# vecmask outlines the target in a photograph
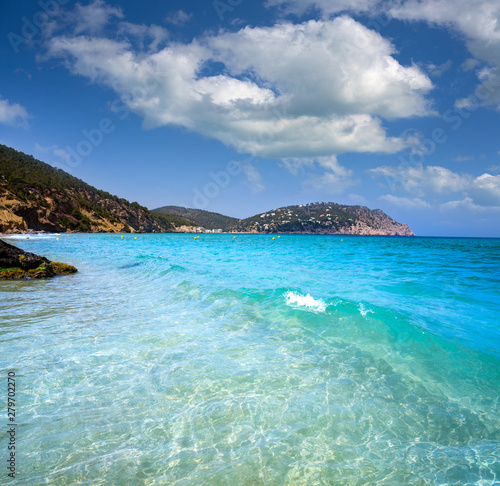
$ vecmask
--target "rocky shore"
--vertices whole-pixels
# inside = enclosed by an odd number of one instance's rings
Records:
[[[43,278],[48,278],[56,276],[72,274],[78,272],[74,266],[63,263],[53,262],[44,257],[22,250],[1,240],[0,241],[0,279],[20,279]]]

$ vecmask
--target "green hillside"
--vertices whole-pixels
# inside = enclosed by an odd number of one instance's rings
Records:
[[[172,224],[177,227],[181,226],[185,226],[192,227],[197,225],[191,221],[170,213],[165,213],[155,210],[151,210],[150,212],[158,221],[163,221],[167,224]]]
[[[227,231],[239,221],[238,219],[213,212],[197,209],[187,208],[176,206],[164,206],[153,210],[153,214],[158,212],[167,214],[188,220],[198,226],[201,226],[207,229],[222,229],[223,231]]]
[[[406,225],[398,223],[379,209],[373,210],[363,206],[356,206],[342,205],[331,202],[317,202],[301,205],[296,205],[279,208],[255,215],[235,223],[231,230],[241,232],[264,233],[286,233],[335,234],[397,235],[412,236],[413,232]]]
[[[29,189],[32,188],[42,192],[46,190],[55,191],[53,190],[80,189],[91,191],[102,199],[112,200],[123,204],[142,209],[147,211],[147,209],[136,202],[131,203],[127,200],[98,189],[73,176],[62,170],[53,167],[28,155],[6,146],[0,144],[0,183],[14,194],[21,198],[35,200],[36,198]]]
[[[174,231],[174,224],[168,220],[155,218],[147,208],[94,187],[60,169],[55,168],[15,149],[0,144],[0,232],[45,231],[114,232],[153,232]]]

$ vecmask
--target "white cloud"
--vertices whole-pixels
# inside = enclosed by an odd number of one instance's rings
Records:
[[[395,190],[402,190],[414,196],[421,197],[428,195],[435,196],[441,196],[461,193],[479,206],[500,206],[500,175],[496,176],[486,173],[478,177],[467,174],[458,174],[444,167],[416,165],[412,167],[408,166],[383,166],[367,171],[375,177],[385,177],[387,183]],[[396,201],[393,196],[386,196],[386,200]]]
[[[368,10],[379,2],[375,0],[267,0],[266,5],[267,7],[279,6],[283,7],[286,12],[301,15],[313,8],[319,10],[325,14],[330,15],[345,11],[354,12],[360,12]]]
[[[161,43],[168,38],[168,32],[165,28],[158,25],[133,24],[124,20],[124,15],[121,9],[109,6],[102,0],[95,0],[87,5],[76,4],[74,10],[60,10],[49,17],[42,25],[43,37],[49,40],[53,38],[65,38],[62,36],[71,30],[72,34],[69,39],[81,36],[90,39],[105,39],[104,34],[108,33],[114,40],[121,39],[130,44],[136,43],[138,50],[156,51]],[[45,57],[38,55],[40,60]]]
[[[362,12],[368,14],[384,12],[390,17],[412,21],[424,21],[431,24],[453,29],[464,37],[468,48],[474,57],[487,62],[493,66],[488,72],[488,78],[479,76],[482,83],[487,82],[487,90],[478,87],[481,101],[487,105],[493,105],[500,109],[500,2],[496,0],[338,0],[268,0],[268,6],[280,5],[288,12],[300,15],[312,8],[316,8],[327,16],[341,12]],[[469,59],[463,66],[464,71],[474,69],[478,63],[475,59]]]
[[[468,58],[461,66],[461,69],[466,72],[475,69],[480,63],[480,61],[476,59],[472,58]]]
[[[433,23],[457,28],[471,39],[489,40],[495,42],[500,41],[500,26],[497,22],[500,11],[500,4],[495,0],[408,0],[394,4],[389,10],[394,17],[410,20],[423,20]]]
[[[473,109],[477,107],[477,101],[476,104],[474,100],[471,96],[467,98],[462,98],[455,101],[455,106],[460,109]]]
[[[340,165],[335,155],[328,157],[320,157],[313,159],[285,159],[283,162],[285,166],[292,174],[297,175],[300,171],[305,173],[303,187],[330,194],[342,194],[350,187],[356,185],[360,182],[353,178],[353,171]]]
[[[78,3],[75,8],[73,20],[76,20],[75,34],[87,33],[94,34],[98,32],[112,20],[116,18],[122,19],[124,16],[122,11],[118,8],[111,7],[101,0],[95,0],[91,4],[83,6]]]
[[[188,44],[170,42],[165,48],[143,52],[127,38],[115,40],[105,37],[77,36],[56,36],[48,39],[48,56],[62,58],[72,72],[113,88],[125,102],[129,110],[143,117],[145,127],[179,126],[217,140],[242,152],[265,157],[315,157],[348,152],[372,152],[395,153],[409,145],[405,137],[388,137],[381,120],[431,114],[425,95],[433,88],[429,78],[415,66],[403,66],[394,59],[395,47],[380,35],[348,17],[340,17],[332,20],[311,21],[296,25],[285,23],[263,28],[247,27],[237,32],[203,37]],[[224,63],[224,70],[214,75],[204,74],[213,62]]]
[[[134,24],[127,22],[121,22],[119,26],[118,33],[127,37],[129,41],[133,38],[138,44],[140,50],[146,49],[150,52],[155,52],[158,48],[160,44],[168,38],[168,33],[166,29],[157,25],[152,25],[148,26],[143,24]]]
[[[28,126],[28,121],[31,116],[23,106],[18,103],[12,103],[8,100],[0,97],[0,123],[7,125],[25,128],[29,127]]]
[[[470,182],[471,176],[464,176],[457,174],[446,168],[437,166],[427,166],[425,167],[421,164],[413,166],[404,165],[398,166],[382,166],[367,171],[375,177],[385,177],[389,185],[420,197],[428,194],[437,195],[445,195],[454,193],[465,190],[469,186]]]
[[[461,213],[462,215],[465,213],[482,213],[491,214],[492,211],[499,212],[500,214],[500,206],[487,206],[487,207],[476,204],[471,197],[466,197],[462,200],[451,201],[444,203],[440,205],[440,210],[443,212],[450,212],[452,211]]]
[[[172,13],[166,17],[165,21],[168,23],[178,26],[186,24],[193,16],[191,12],[189,14],[182,10],[178,10],[178,11]]]
[[[415,66],[403,67],[392,56],[396,51],[392,44],[377,33],[348,17],[342,16],[329,21],[311,21],[300,24],[285,23],[265,28],[245,28],[236,33],[223,34],[210,39],[208,43],[233,75],[239,76],[252,71],[277,92],[288,97],[288,112],[313,116],[327,116],[331,114],[364,114],[377,115],[386,118],[397,118],[430,114],[430,110],[423,95],[432,89],[432,84],[428,77]]]
[[[479,76],[481,81],[489,83],[492,87],[490,92],[482,91],[483,100],[485,104],[495,105],[500,109],[500,91],[498,87],[500,83],[500,2],[492,0],[408,0],[390,8],[390,12],[394,17],[407,20],[424,21],[434,24],[453,28],[464,35],[469,50],[475,57],[486,61],[495,66]],[[472,69],[476,66],[472,59],[465,65],[465,69]]]
[[[500,175],[495,176],[486,173],[474,179],[468,192],[474,201],[478,204],[484,206],[500,206]]]
[[[388,194],[378,198],[380,201],[385,202],[393,206],[405,209],[431,209],[431,205],[423,199],[419,198],[415,198],[399,197],[392,195]]]
[[[438,77],[445,73],[447,71],[452,67],[453,63],[450,59],[442,64],[438,65],[431,63],[426,66],[429,73],[434,76]]]

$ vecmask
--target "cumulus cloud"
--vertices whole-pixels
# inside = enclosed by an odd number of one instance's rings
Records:
[[[28,128],[28,121],[31,116],[23,106],[18,103],[12,103],[7,99],[0,97],[0,123],[7,125],[20,127],[24,128]]]
[[[474,201],[478,204],[484,206],[500,206],[500,175],[495,176],[486,173],[474,179],[468,192]]]
[[[408,0],[390,8],[390,12],[394,17],[407,20],[426,21],[430,23],[455,29],[465,37],[468,49],[475,57],[488,62],[494,67],[479,74],[479,79],[484,83],[489,83],[494,89],[484,96],[483,102],[500,108],[500,41],[500,3],[496,0]],[[471,60],[465,67],[470,69],[474,64]]]
[[[446,168],[437,166],[424,166],[420,164],[415,166],[382,166],[368,171],[373,177],[384,177],[389,186],[396,190],[402,190],[417,197],[432,196],[443,196],[460,193],[464,195],[479,206],[500,206],[500,175],[496,176],[486,173],[478,177],[467,174],[458,174]],[[387,201],[395,201],[394,196],[385,196]]]
[[[500,27],[497,22],[500,11],[500,4],[495,0],[407,0],[392,5],[389,1],[390,11],[393,16],[410,20],[424,20],[428,22],[455,27],[472,39],[490,40],[497,43],[500,39]]]
[[[500,3],[496,0],[357,0],[353,1],[343,0],[268,0],[268,6],[281,5],[286,12],[301,15],[313,8],[319,10],[326,16],[343,12],[365,13],[369,15],[373,12],[385,12],[388,17],[411,21],[424,21],[431,24],[453,29],[464,37],[468,48],[475,58],[485,61],[494,67],[487,71],[487,77],[479,75],[481,83],[487,83],[490,88],[486,94],[483,87],[482,94],[478,97],[485,105],[492,105],[500,109]],[[480,63],[475,59],[469,59],[463,66],[464,71],[473,69]]]
[[[239,76],[251,70],[276,91],[289,98],[288,111],[292,114],[303,114],[311,116],[323,116],[331,114],[366,114],[377,115],[387,118],[398,118],[430,114],[430,110],[423,95],[432,89],[432,84],[428,77],[415,66],[403,67],[392,56],[396,52],[394,46],[380,35],[347,16],[342,16],[329,21],[311,21],[300,24],[286,23],[264,28],[246,28],[236,33],[223,34],[209,40],[209,44],[233,75]]]
[[[388,137],[382,120],[432,114],[426,95],[433,88],[430,79],[416,66],[403,66],[394,58],[395,48],[388,40],[350,18],[344,16],[330,20],[305,22],[300,24],[281,23],[271,27],[245,28],[237,32],[205,36],[186,44],[170,42],[161,48],[140,49],[128,36],[116,37],[80,35],[57,35],[47,40],[49,57],[61,58],[72,72],[114,89],[131,111],[144,118],[144,127],[179,126],[217,140],[243,153],[275,158],[300,157],[317,157],[348,152],[372,152],[395,153],[410,145],[405,137]],[[118,29],[132,31],[131,25],[120,21]]]

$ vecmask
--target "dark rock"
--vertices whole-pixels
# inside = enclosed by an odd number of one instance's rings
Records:
[[[20,249],[1,240],[0,241],[0,268],[11,268],[18,267],[26,270],[35,269],[44,263],[51,263],[48,259]]]
[[[52,268],[56,276],[65,275],[67,275],[72,273],[76,273],[78,270],[73,266],[68,264],[57,262],[51,262]]]
[[[77,272],[76,267],[62,263],[52,262],[46,258],[20,249],[1,240],[0,241],[0,279],[44,278],[51,277],[58,275],[65,275]]]

